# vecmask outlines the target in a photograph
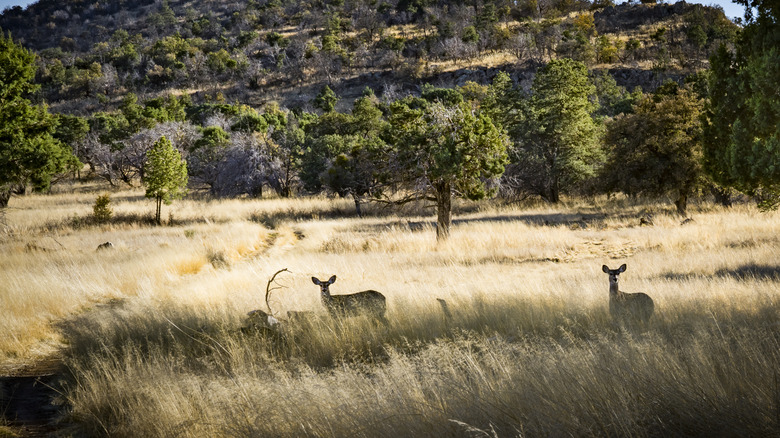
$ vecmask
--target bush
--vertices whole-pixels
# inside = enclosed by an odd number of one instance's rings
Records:
[[[110,221],[113,215],[113,211],[110,204],[111,202],[109,194],[104,194],[97,197],[93,208],[93,212],[94,218],[97,223],[106,223]]]

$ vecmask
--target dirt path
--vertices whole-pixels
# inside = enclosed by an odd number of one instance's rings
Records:
[[[0,375],[0,425],[9,426],[12,436],[27,437],[44,437],[49,436],[57,430],[56,420],[59,413],[59,407],[53,401],[58,395],[56,387],[62,367],[60,362],[56,359],[47,359],[33,365],[14,370],[4,375]]]

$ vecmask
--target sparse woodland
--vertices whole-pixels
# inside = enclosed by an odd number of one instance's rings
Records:
[[[6,9],[0,16],[0,337],[0,436],[27,436],[44,430],[67,436],[153,437],[360,436],[772,436],[780,434],[780,295],[780,215],[780,99],[780,31],[774,2],[750,2],[753,11],[734,24],[719,9],[700,5],[571,1],[299,0],[201,1],[42,0],[25,9]],[[334,276],[333,296],[375,289],[385,297],[381,322],[367,314],[345,317],[330,314],[311,279]],[[55,375],[51,413],[22,422],[10,389],[12,377]],[[601,266],[622,266],[619,290],[654,305],[638,325],[629,310],[610,314],[610,280]]]

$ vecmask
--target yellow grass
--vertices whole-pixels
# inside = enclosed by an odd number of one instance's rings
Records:
[[[6,368],[49,354],[62,354],[72,375],[62,389],[72,410],[66,421],[74,431],[92,436],[320,436],[717,435],[728,429],[739,435],[767,435],[778,431],[780,344],[778,318],[780,215],[745,205],[726,210],[702,204],[692,215],[696,222],[685,225],[663,205],[632,205],[618,201],[550,206],[509,207],[496,204],[460,204],[449,242],[436,244],[432,216],[417,211],[400,216],[371,207],[367,218],[355,218],[349,202],[322,198],[286,200],[179,201],[170,206],[173,222],[158,228],[127,219],[150,214],[153,206],[137,190],[113,194],[114,214],[127,218],[102,227],[85,223],[98,192],[12,198],[0,255],[0,332],[0,359]],[[326,316],[311,276],[324,277],[337,274],[334,295],[375,288],[388,297],[388,327],[362,318],[334,321]],[[650,294],[657,310],[646,331],[615,327],[607,313],[608,283],[600,265],[616,266],[629,265],[620,282],[623,290]],[[246,312],[265,308],[266,281],[284,267],[269,304],[282,322],[282,333],[241,331]],[[303,322],[285,321],[286,310],[313,310],[314,316]],[[656,211],[654,226],[640,228],[638,217],[646,208]],[[446,299],[454,317],[445,321],[436,298]],[[114,250],[95,252],[96,245],[108,240],[116,244]]]

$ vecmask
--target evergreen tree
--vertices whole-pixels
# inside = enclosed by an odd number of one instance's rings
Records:
[[[335,93],[330,87],[326,85],[315,98],[313,101],[313,105],[314,107],[322,110],[323,112],[328,113],[334,111],[336,103],[338,102],[338,98]]]
[[[448,238],[451,222],[452,196],[458,195],[474,200],[485,198],[495,192],[495,186],[489,183],[501,175],[507,162],[506,150],[508,139],[505,133],[495,125],[486,113],[473,109],[468,103],[447,107],[439,102],[431,103],[421,99],[408,98],[392,104],[391,135],[394,146],[390,154],[388,174],[394,176],[401,185],[435,202],[437,207],[437,239],[442,240]]]
[[[344,114],[333,111],[326,113],[308,127],[307,148],[303,157],[301,178],[309,191],[318,191],[323,187],[340,196],[351,196],[355,203],[357,215],[362,215],[361,205],[364,197],[368,195],[378,195],[380,191],[381,167],[376,164],[383,162],[386,145],[380,134],[386,129],[387,124],[372,95],[356,99],[351,114]]]
[[[673,195],[678,214],[685,215],[689,196],[700,186],[703,179],[701,135],[701,121],[702,101],[687,89],[678,90],[674,89],[645,98],[636,105],[634,113],[618,116],[607,124],[606,143],[610,149],[610,158],[604,169],[603,179],[609,190],[621,191],[630,195],[644,194],[654,196]]]
[[[54,137],[57,122],[44,105],[33,105],[26,97],[37,90],[38,86],[33,83],[35,72],[35,55],[17,44],[10,37],[0,33],[0,208],[6,207],[13,191],[22,191],[31,184],[36,190],[45,190],[50,186],[52,176],[68,169],[76,169],[81,165],[69,149]]]
[[[730,53],[725,47],[721,47],[711,60],[710,90],[711,98],[704,129],[705,147],[705,166],[709,174],[720,184],[732,187],[750,194],[760,194],[764,198],[763,207],[775,209],[780,202],[780,100],[777,96],[780,91],[780,8],[777,1],[767,0],[737,0],[746,7],[746,25],[738,39],[735,53]]]
[[[552,60],[536,74],[532,87],[532,94],[525,108],[526,112],[521,129],[514,130],[517,136],[512,158],[518,172],[518,176],[527,191],[541,196],[548,201],[555,203],[559,201],[561,193],[571,190],[586,179],[595,176],[598,168],[605,158],[599,143],[599,130],[591,115],[597,107],[591,100],[596,88],[589,82],[587,68],[580,62],[569,59]]]
[[[180,154],[166,137],[161,137],[147,153],[144,183],[146,187],[145,197],[156,199],[156,208],[155,221],[159,226],[161,222],[161,207],[163,203],[170,205],[174,199],[179,199],[185,195],[188,179],[186,162],[182,158]]]

